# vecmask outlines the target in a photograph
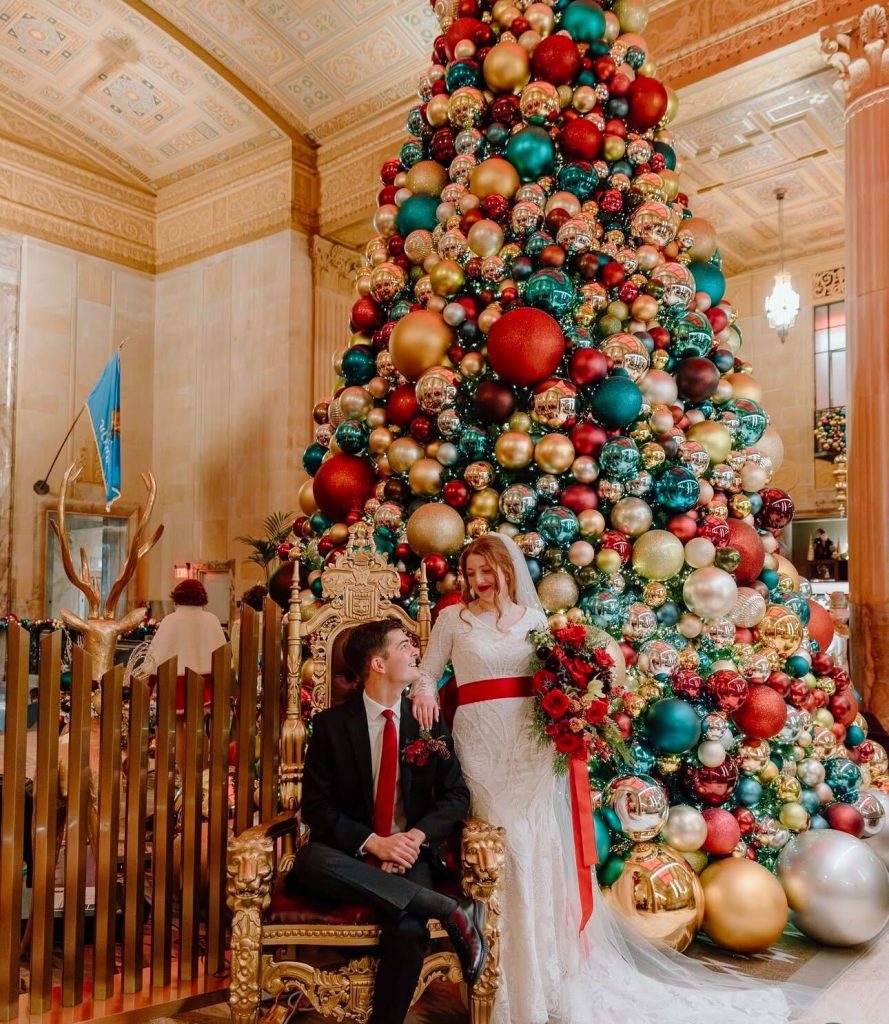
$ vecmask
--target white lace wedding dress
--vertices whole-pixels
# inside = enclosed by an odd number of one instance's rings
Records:
[[[596,889],[595,909],[582,937],[578,936],[579,908],[567,798],[554,774],[552,750],[540,744],[531,729],[531,698],[512,697],[467,704],[457,709],[453,730],[456,751],[471,793],[473,813],[506,829],[507,860],[502,905],[501,983],[492,1024],[751,1024],[783,1024],[792,1017],[783,991],[717,973],[678,954],[654,947],[614,915]],[[458,685],[488,679],[528,675],[531,648],[526,636],[531,629],[547,628],[543,610],[527,607],[521,620],[504,632],[498,628],[493,614],[478,616],[461,604],[441,611],[422,662],[423,680],[417,689],[432,691],[450,660]]]

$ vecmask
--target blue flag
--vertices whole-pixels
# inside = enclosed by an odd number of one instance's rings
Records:
[[[118,349],[107,364],[100,378],[86,399],[86,406],[89,413],[97,445],[101,469],[106,491],[106,510],[120,497],[121,477],[120,406],[120,357]]]

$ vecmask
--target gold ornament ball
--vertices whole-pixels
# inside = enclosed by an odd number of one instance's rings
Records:
[[[598,510],[592,509],[585,509],[579,513],[578,520],[581,536],[587,539],[599,537],[604,531],[606,524],[603,516]]]
[[[365,419],[373,407],[373,399],[371,395],[364,387],[356,386],[351,386],[344,389],[338,398],[340,408],[345,419]]]
[[[517,170],[510,162],[501,157],[491,157],[476,166],[470,174],[470,192],[480,199],[496,194],[501,195],[509,201],[513,198],[520,185],[520,178]]]
[[[799,802],[793,801],[784,804],[779,810],[779,819],[784,826],[797,832],[805,831],[808,827],[810,823],[810,818],[809,814]]]
[[[468,352],[462,358],[459,365],[459,369],[462,376],[469,378],[477,376],[485,369],[486,362],[484,356],[477,352]]]
[[[381,426],[373,429],[370,434],[368,442],[368,447],[371,453],[375,455],[380,455],[387,451],[393,441],[393,436],[391,431],[385,427]]]
[[[422,506],[411,515],[406,526],[407,541],[415,553],[421,556],[434,552],[446,555],[456,554],[462,548],[465,537],[465,530],[463,520],[459,512],[444,503],[431,503]]]
[[[519,43],[503,41],[492,47],[484,60],[483,73],[487,86],[495,93],[502,94],[518,92],[530,80],[530,61],[528,53]]]
[[[391,470],[395,473],[407,473],[416,461],[424,456],[424,447],[411,437],[405,436],[395,440],[388,446],[386,453]]]
[[[404,253],[413,264],[420,265],[433,251],[433,238],[430,232],[422,229],[418,229],[409,233],[405,240]]]
[[[626,144],[621,137],[614,135],[607,135],[604,141],[604,155],[606,160],[610,162],[616,161],[622,159],[626,152]]]
[[[506,469],[513,470],[525,469],[531,462],[534,456],[535,445],[530,436],[525,432],[516,430],[509,430],[501,434],[495,443],[494,451],[497,462]]]
[[[750,399],[759,403],[762,401],[762,388],[758,381],[751,374],[737,373],[729,373],[723,379],[732,384],[732,393],[734,398],[743,398]]]
[[[529,5],[524,12],[524,17],[529,23],[532,29],[542,37],[549,35],[554,28],[555,18],[552,8],[548,3],[536,2]]]
[[[617,0],[612,9],[619,21],[622,33],[629,33],[640,34],[644,32],[648,23],[648,9],[646,0]]]
[[[408,476],[408,484],[414,494],[425,496],[434,496],[441,492],[443,482],[444,468],[435,458],[420,458],[411,465]]]
[[[535,460],[540,469],[547,473],[558,475],[568,470],[575,459],[575,449],[569,438],[559,433],[554,433],[543,436],[536,444],[534,454]]]
[[[313,479],[307,479],[300,487],[297,500],[300,509],[303,515],[310,516],[314,514],[318,509],[317,503],[315,502],[313,490]]]
[[[558,571],[544,576],[537,587],[539,598],[545,610],[550,613],[565,611],[575,605],[579,597],[579,589],[573,577],[567,571]]]
[[[616,882],[604,891],[605,898],[612,908],[626,918],[638,932],[655,945],[662,944],[681,952],[692,942],[704,918],[705,904],[703,889],[695,872],[681,855],[667,846],[652,842],[641,842],[634,845]]]
[[[683,543],[678,537],[666,530],[650,530],[637,539],[633,547],[632,558],[633,569],[645,579],[663,581],[671,578],[679,572],[685,561],[685,555]]]
[[[467,239],[470,249],[478,256],[484,258],[498,254],[503,246],[504,236],[503,229],[495,221],[484,219],[475,223],[471,226],[467,235]]]
[[[604,573],[609,574],[614,573],[619,571],[621,567],[621,559],[619,553],[611,549],[603,548],[597,552],[595,561],[597,568]]]
[[[679,97],[674,89],[668,85],[665,86],[668,97],[667,108],[662,119],[662,124],[669,124],[674,120],[678,113],[680,102]]]
[[[787,924],[788,914],[787,900],[781,884],[773,874],[760,864],[746,859],[731,857],[712,863],[700,876],[705,898],[703,929],[718,946],[733,952],[748,954],[764,951],[777,941]]]
[[[657,300],[651,296],[645,295],[639,295],[633,302],[631,308],[632,317],[637,320],[643,323],[647,323],[653,320],[657,315],[659,306]]]
[[[454,333],[439,314],[428,310],[417,310],[407,314],[398,322],[393,330],[390,342],[390,355],[395,368],[410,381],[415,381],[427,370],[444,362],[448,350],[453,343]]]
[[[773,604],[768,607],[765,615],[757,625],[758,632],[765,644],[783,658],[787,657],[798,649],[802,640],[803,632],[802,622],[797,615],[784,605]]]
[[[679,232],[689,234],[693,240],[688,252],[692,260],[708,261],[716,251],[717,243],[716,231],[712,223],[704,218],[692,217],[682,222]]]
[[[800,575],[794,564],[785,557],[779,554],[775,554],[776,570],[780,576],[785,576],[789,578],[792,591],[799,592],[801,580]]]
[[[771,460],[773,473],[777,473],[783,463],[784,455],[784,447],[783,442],[778,432],[773,426],[769,426],[755,445],[756,449]]]
[[[711,464],[716,465],[724,462],[731,450],[732,440],[731,434],[723,424],[712,420],[705,420],[688,428],[687,435],[688,439],[700,443],[706,450],[710,458]]]
[[[496,520],[499,514],[499,494],[494,488],[486,487],[472,494],[468,506],[468,514],[473,517],[479,517],[489,521]]]
[[[441,259],[430,269],[429,276],[433,289],[438,295],[445,296],[453,295],[460,291],[465,281],[464,272],[460,264],[453,260]]]
[[[448,114],[449,96],[445,92],[434,96],[430,99],[426,107],[426,115],[430,125],[434,128],[444,127],[448,122]]]
[[[448,181],[448,174],[446,168],[435,160],[422,160],[413,165],[407,173],[407,186],[414,195],[439,196]]]

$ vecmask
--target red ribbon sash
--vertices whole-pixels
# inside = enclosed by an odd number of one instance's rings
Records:
[[[568,775],[574,842],[575,859],[581,908],[580,931],[585,927],[592,913],[593,901],[592,869],[598,862],[592,804],[586,756],[580,753],[569,760]],[[457,706],[497,699],[515,697],[529,697],[533,695],[531,677],[521,676],[475,681],[457,687]]]
[[[496,699],[518,697],[529,697],[533,695],[531,677],[523,676],[518,676],[476,681],[460,685],[457,689],[457,707],[473,703]]]
[[[568,769],[576,865],[581,908],[580,931],[584,929],[592,913],[593,903],[592,869],[598,862],[592,804],[588,773],[587,759],[585,755],[575,755],[570,759]]]

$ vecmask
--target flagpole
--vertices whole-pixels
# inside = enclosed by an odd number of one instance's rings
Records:
[[[50,489],[48,479],[63,449],[85,409],[87,404],[82,403],[79,410],[58,449],[47,472],[44,477],[36,481],[33,485],[33,489],[36,494],[43,496],[49,493]],[[128,337],[122,340],[115,351],[119,353],[128,339]]]

